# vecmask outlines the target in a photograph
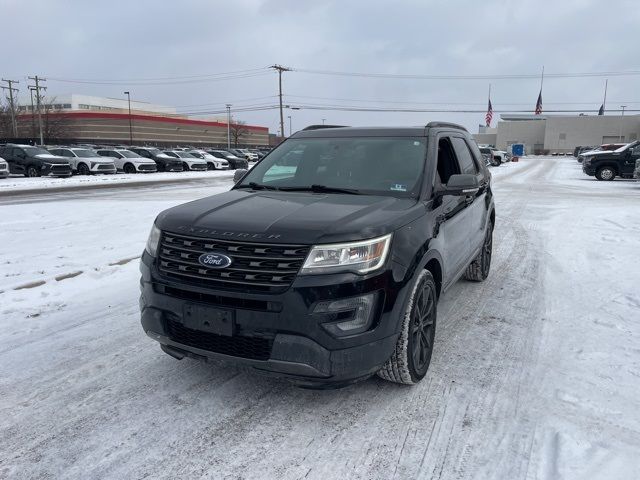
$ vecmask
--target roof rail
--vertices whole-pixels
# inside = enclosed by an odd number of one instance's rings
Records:
[[[468,132],[466,128],[460,125],[454,123],[446,122],[439,122],[435,121],[437,122],[429,122],[426,126],[426,128],[443,128],[441,127],[449,128],[453,128],[462,130],[466,132]]]
[[[346,128],[346,126],[342,125],[327,125],[321,124],[323,125],[311,125],[306,127],[301,131],[316,130],[328,128]]]

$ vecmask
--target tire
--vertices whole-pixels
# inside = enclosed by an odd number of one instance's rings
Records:
[[[212,163],[207,163],[207,169],[210,170],[216,170],[215,164],[211,162]]]
[[[470,281],[480,282],[485,280],[488,276],[490,270],[492,253],[492,239],[493,223],[489,221],[481,251],[468,267],[465,273],[465,278]]]
[[[598,169],[595,176],[598,180],[605,181],[610,181],[614,179],[616,175],[616,171],[613,167],[605,166]]]
[[[78,163],[77,171],[79,175],[89,175],[91,174],[90,170],[86,164],[82,163],[80,163],[79,165]]]
[[[391,356],[377,373],[381,378],[395,383],[411,385],[417,383],[426,375],[431,359],[435,334],[437,310],[437,293],[435,281],[430,271],[425,269],[419,273],[415,282],[405,311],[403,315],[401,330],[395,349]]]
[[[129,174],[133,174],[137,173],[136,169],[134,165],[130,163],[126,163],[123,168],[124,173]]]
[[[189,165],[185,162],[183,162],[183,171],[188,171],[190,170]]]
[[[503,163],[502,162],[500,158],[494,158],[493,163],[494,161],[494,166],[499,166]]]
[[[37,177],[41,176],[40,173],[39,169],[35,166],[33,165],[29,165],[26,170],[25,172],[25,176],[33,178],[33,177]]]

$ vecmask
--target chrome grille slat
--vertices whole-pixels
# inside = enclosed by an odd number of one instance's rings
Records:
[[[290,286],[311,248],[303,245],[256,243],[240,241],[223,240],[164,232],[160,241],[158,267],[161,273],[167,276],[205,285],[247,291],[280,291]],[[200,255],[213,252],[223,253],[232,258],[232,264],[227,268],[216,269],[201,265],[198,261]]]

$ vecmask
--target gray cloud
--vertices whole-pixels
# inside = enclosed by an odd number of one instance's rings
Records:
[[[195,75],[265,67],[274,63],[298,67],[340,71],[409,74],[505,74],[538,73],[544,64],[547,72],[619,71],[640,69],[637,47],[640,12],[634,1],[536,1],[532,0],[442,1],[342,1],[260,0],[159,2],[155,1],[65,2],[0,0],[3,21],[3,37],[7,39],[0,66],[2,77],[39,74],[52,77],[84,79],[129,79]],[[392,106],[384,102],[445,102],[470,104],[466,108],[484,109],[489,81],[413,80],[324,76],[293,72],[284,74],[285,95],[353,99],[338,101],[289,97],[288,102]],[[201,105],[265,97],[244,104],[276,103],[277,75],[267,75],[219,82],[137,86],[74,84],[48,81],[49,94],[82,93],[119,97],[127,89],[138,99],[167,105]],[[326,118],[329,123],[358,124],[421,124],[434,119],[458,121],[475,130],[484,114],[432,113],[371,113],[299,110],[285,113],[293,117],[294,129]],[[601,103],[604,78],[547,79],[543,91],[545,109],[574,107],[595,110]],[[494,110],[520,108],[509,104],[520,103],[533,110],[539,87],[539,79],[491,81]],[[609,81],[609,108],[617,108],[620,102],[640,102],[637,92],[640,77],[612,77]],[[278,112],[274,110],[241,114],[246,121],[278,128]],[[552,105],[570,102],[592,102],[588,105]],[[21,93],[27,92],[23,81]]]

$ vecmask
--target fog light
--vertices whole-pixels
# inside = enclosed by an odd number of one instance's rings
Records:
[[[367,330],[371,324],[373,308],[377,297],[376,292],[361,296],[332,301],[323,301],[318,303],[313,311],[314,314],[327,315],[329,321],[322,325],[331,333],[338,336],[350,335],[363,332]]]

